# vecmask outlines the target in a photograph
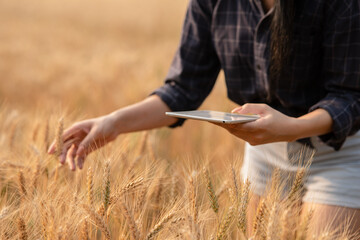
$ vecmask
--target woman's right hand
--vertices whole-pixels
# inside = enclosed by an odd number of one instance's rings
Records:
[[[110,115],[106,115],[101,117],[90,119],[78,122],[74,124],[69,128],[65,130],[62,136],[63,143],[61,152],[56,148],[57,144],[55,140],[50,146],[48,150],[48,154],[53,154],[59,152],[60,163],[63,164],[68,163],[71,170],[76,171],[76,164],[80,170],[81,168],[82,170],[85,159],[88,154],[94,150],[99,148],[105,145],[109,142],[115,139],[118,135],[115,127],[114,121]]]

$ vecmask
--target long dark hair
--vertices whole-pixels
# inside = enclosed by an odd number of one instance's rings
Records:
[[[271,34],[270,57],[270,85],[273,85],[281,79],[286,77],[286,72],[288,68],[291,57],[292,52],[293,32],[293,27],[295,12],[295,0],[275,0],[274,5],[273,19],[271,25]]]

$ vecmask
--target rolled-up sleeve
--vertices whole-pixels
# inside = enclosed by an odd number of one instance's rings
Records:
[[[191,0],[189,4],[182,32],[180,44],[172,62],[170,69],[165,80],[165,84],[151,93],[158,95],[169,107],[173,111],[193,110],[198,108],[211,91],[217,78],[220,68],[220,63],[214,48],[211,33],[212,5],[212,1],[204,0]],[[185,120],[180,120],[170,127],[180,126]]]
[[[335,1],[327,1],[327,12],[324,23],[323,46],[323,78],[324,84],[327,94],[320,102],[311,107],[310,111],[320,108],[325,109],[331,116],[333,120],[333,128],[331,133],[319,137],[327,144],[336,150],[340,149],[347,136],[356,133],[360,127],[360,10],[359,1],[341,0]]]

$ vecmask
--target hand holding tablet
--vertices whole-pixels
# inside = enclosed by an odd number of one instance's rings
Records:
[[[250,122],[253,121],[257,120],[261,116],[255,114],[251,115],[244,115],[233,113],[221,112],[217,111],[201,110],[194,110],[196,111],[192,111],[170,112],[166,112],[166,115],[169,116],[180,118],[192,119],[197,120],[207,121],[217,123],[233,124]]]

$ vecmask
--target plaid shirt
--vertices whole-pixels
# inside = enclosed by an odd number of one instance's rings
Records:
[[[303,115],[318,108],[322,108],[328,111],[333,120],[333,131],[319,138],[338,151],[348,135],[356,133],[360,126],[360,2],[348,0],[302,0],[302,6],[297,10],[294,27],[293,56],[291,60],[289,77],[288,81],[274,81],[269,89],[269,61],[270,25],[272,17],[272,10],[265,14],[262,8],[260,0],[191,0],[186,15],[180,45],[177,51],[163,86],[154,91],[173,111],[190,110],[198,108],[211,91],[221,68],[224,72],[227,86],[228,96],[234,102],[241,105],[248,102],[255,103],[266,103],[285,114],[295,117]],[[179,120],[173,127],[181,125],[184,120]],[[271,93],[272,102],[266,101]]]

